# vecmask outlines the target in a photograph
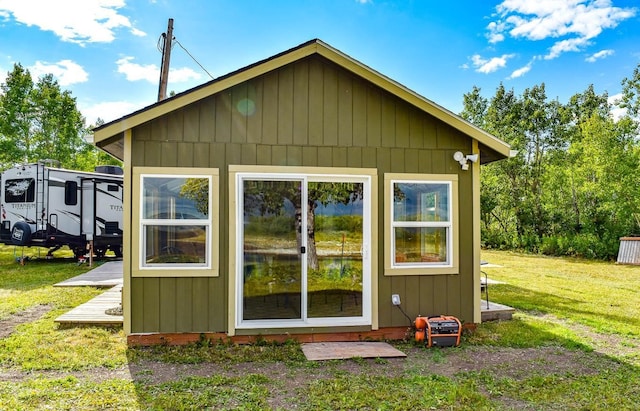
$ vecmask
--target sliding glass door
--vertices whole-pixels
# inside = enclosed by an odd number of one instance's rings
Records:
[[[342,176],[239,174],[237,179],[238,189],[238,252],[238,295],[239,299],[237,324],[240,328],[330,325],[371,324],[371,299],[370,256],[367,250],[370,243],[370,180],[365,176]]]

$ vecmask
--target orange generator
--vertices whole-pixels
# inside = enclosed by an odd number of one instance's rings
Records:
[[[426,347],[436,346],[443,347],[459,346],[462,329],[461,323],[458,318],[451,316],[441,316],[422,317],[418,316],[415,321],[416,332],[415,335],[415,340],[420,343],[425,342]]]

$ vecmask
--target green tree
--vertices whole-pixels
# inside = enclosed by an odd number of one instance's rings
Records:
[[[575,168],[575,173],[582,183],[578,190],[578,201],[582,210],[581,223],[583,231],[592,234],[605,248],[596,254],[606,253],[615,255],[619,237],[630,234],[634,228],[633,214],[640,210],[640,177],[638,173],[640,166],[639,148],[635,131],[635,124],[628,118],[616,122],[609,117],[605,118],[595,115],[584,124],[583,130],[584,136],[580,145],[574,148],[582,152]]]
[[[5,83],[1,84],[0,103],[0,167],[4,169],[19,163],[28,163],[46,159],[56,160],[61,166],[72,169],[91,170],[98,164],[119,164],[116,160],[98,150],[86,141],[88,134],[84,119],[76,106],[76,101],[69,91],[62,90],[52,74],[44,75],[34,83],[29,71],[19,64],[15,64],[12,71],[8,73]]]
[[[76,156],[87,142],[83,138],[85,134],[84,121],[81,113],[77,110],[75,100],[69,91],[62,91],[57,82],[50,73],[39,79],[34,88],[31,97],[35,111],[34,121],[31,128],[32,134],[32,143],[30,151],[26,153],[30,161],[47,158],[56,160],[68,167],[73,167]]]
[[[35,121],[35,107],[32,99],[33,83],[30,73],[19,64],[15,64],[13,71],[9,72],[5,82],[0,87],[2,91],[0,95],[0,166],[3,170],[17,162],[24,162],[28,161],[27,153],[31,150],[32,128]]]
[[[627,109],[628,115],[637,118],[640,113],[640,65],[638,65],[630,78],[624,78],[622,82],[623,89],[621,106]]]
[[[517,153],[516,157],[487,166],[483,170],[481,197],[481,213],[485,227],[490,228],[492,217],[498,224],[495,230],[508,231],[515,228],[515,233],[508,235],[503,234],[495,237],[502,237],[501,242],[517,243],[525,247],[535,246],[539,239],[548,233],[549,214],[541,201],[544,195],[544,178],[548,159],[553,153],[567,146],[561,130],[560,104],[556,101],[548,101],[544,84],[525,90],[522,96],[516,96],[512,90],[508,90],[501,84],[497,89],[495,95],[488,101],[481,97],[479,88],[475,88],[463,98],[465,106],[461,115],[480,127],[508,142]]]
[[[582,229],[582,215],[583,210],[580,206],[578,196],[582,182],[577,175],[578,165],[584,155],[582,144],[585,137],[585,127],[594,117],[605,119],[609,116],[610,110],[607,94],[596,94],[592,84],[582,93],[577,93],[570,98],[567,104],[560,108],[562,127],[562,131],[568,144],[566,150],[559,150],[550,158],[545,180],[548,187],[544,202],[550,215],[550,232],[554,234],[569,235],[578,234]]]
[[[565,105],[547,98],[544,85],[532,87],[519,96],[500,85],[490,101],[482,97],[478,88],[465,95],[464,108],[461,115],[487,131],[509,142],[519,153],[513,158],[483,166],[481,177],[481,216],[483,240],[487,245],[505,247],[520,247],[533,251],[604,258],[616,256],[619,236],[630,234],[636,228],[634,218],[640,209],[640,144],[637,119],[628,116],[617,121],[612,117],[607,93],[597,94],[591,85],[583,93],[574,94]],[[635,72],[636,81],[625,80],[627,96],[636,95],[639,83]]]

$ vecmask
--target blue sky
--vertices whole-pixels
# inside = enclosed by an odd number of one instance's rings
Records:
[[[461,112],[463,95],[478,85],[485,97],[492,97],[500,83],[520,94],[528,88],[545,82],[548,98],[557,98],[563,103],[592,84],[598,93],[607,92],[611,97],[621,92],[621,80],[631,75],[640,62],[640,3],[630,0],[550,0],[458,1],[410,0],[400,1],[366,0],[0,0],[0,83],[16,62],[28,68],[34,78],[47,73],[54,74],[62,88],[71,91],[89,125],[99,118],[110,121],[153,103],[157,100],[161,54],[158,50],[158,39],[167,29],[168,18],[173,18],[175,43],[172,49],[168,91],[181,92],[212,79],[198,64],[215,78],[316,38],[320,39],[357,60],[456,113]]]

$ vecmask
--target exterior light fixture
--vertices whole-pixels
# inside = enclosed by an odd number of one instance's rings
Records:
[[[479,159],[479,155],[477,154],[464,155],[462,152],[458,151],[454,153],[453,158],[456,161],[460,163],[462,170],[468,170],[469,166],[468,162],[476,163]]]

